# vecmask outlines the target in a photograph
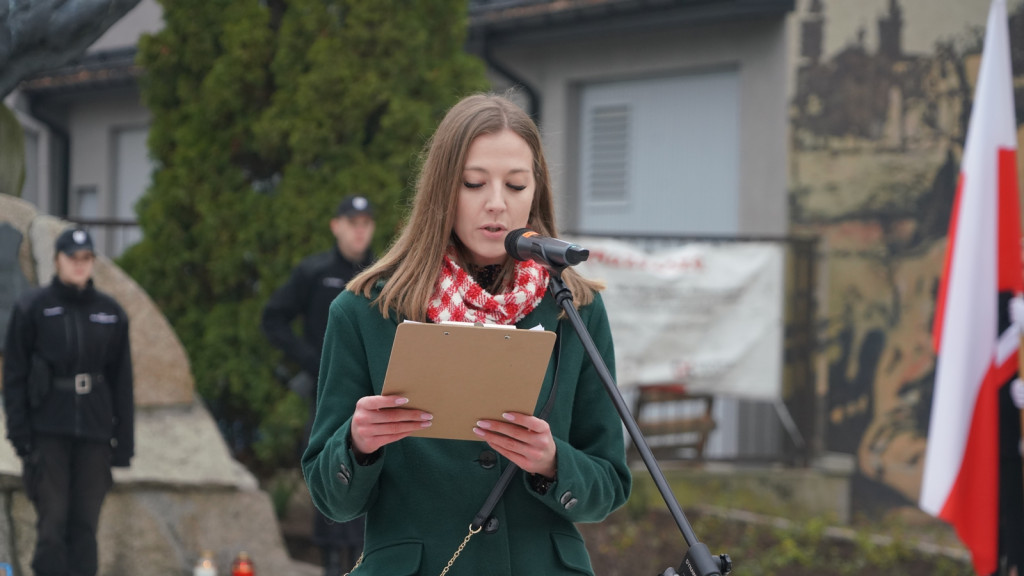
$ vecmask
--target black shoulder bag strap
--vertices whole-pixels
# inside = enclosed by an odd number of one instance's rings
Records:
[[[511,462],[501,475],[479,511],[474,518],[470,527],[472,533],[478,531],[490,517],[491,513],[510,483],[512,478],[519,469],[517,465]],[[539,418],[546,420],[554,404],[558,385],[559,364],[561,353],[561,329],[562,323],[560,320],[556,332],[555,350],[556,348],[554,375],[549,395],[541,412]]]

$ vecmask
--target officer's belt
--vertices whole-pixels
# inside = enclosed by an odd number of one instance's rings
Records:
[[[94,385],[102,383],[106,380],[103,374],[80,373],[69,377],[55,377],[53,380],[53,387],[58,390],[73,391],[77,394],[82,395],[90,393]]]

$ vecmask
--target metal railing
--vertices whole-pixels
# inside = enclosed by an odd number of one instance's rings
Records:
[[[137,221],[133,219],[99,218],[79,218],[67,217],[70,221],[87,229],[92,236],[97,251],[112,259],[116,259],[129,247],[141,239],[142,233]]]

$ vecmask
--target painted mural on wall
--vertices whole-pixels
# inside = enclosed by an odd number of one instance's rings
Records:
[[[937,288],[945,254],[947,231],[980,56],[989,0],[799,0],[796,13],[798,56],[791,102],[790,208],[793,233],[815,233],[822,241],[819,389],[825,399],[825,449],[855,455],[858,473],[853,498],[860,504],[887,507],[914,504],[918,497],[934,375],[931,329]],[[1024,118],[1024,1],[1008,1],[1017,92],[1017,119]]]

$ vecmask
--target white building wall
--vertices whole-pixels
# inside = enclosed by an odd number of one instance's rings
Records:
[[[69,196],[69,214],[70,218],[101,219],[115,218],[118,213],[117,183],[118,135],[119,131],[144,129],[150,125],[151,113],[141,104],[137,90],[124,89],[87,98],[82,97],[69,104],[69,120],[68,131],[70,143]],[[96,241],[104,253],[116,257],[124,243],[117,228],[95,231]]]
[[[786,61],[787,27],[784,17],[689,27],[671,27],[648,31],[598,35],[589,40],[576,36],[567,39],[522,37],[513,45],[492,45],[493,57],[533,86],[541,96],[542,128],[562,225],[573,228],[578,190],[578,86],[591,83],[679,75],[717,69],[737,69],[739,73],[740,158],[738,218],[740,234],[785,234],[787,230],[787,181],[786,176],[787,120],[786,91],[789,68]]]

